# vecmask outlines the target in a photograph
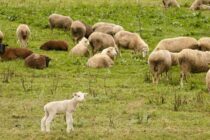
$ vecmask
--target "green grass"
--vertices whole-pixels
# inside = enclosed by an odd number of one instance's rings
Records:
[[[143,59],[137,55],[132,54],[130,50],[122,50],[122,57],[117,59],[115,65],[109,69],[101,69],[97,70],[88,68],[85,65],[87,58],[77,58],[69,57],[68,52],[58,52],[54,51],[48,52],[42,51],[38,48],[42,43],[50,39],[64,39],[69,42],[70,48],[74,46],[70,33],[59,30],[54,30],[53,34],[48,27],[48,16],[54,12],[71,16],[74,19],[80,19],[91,25],[99,21],[104,21],[111,22],[122,25],[127,30],[139,33],[149,45],[151,51],[160,40],[164,38],[180,36],[192,36],[198,39],[203,36],[210,36],[209,29],[209,13],[205,11],[195,12],[189,11],[189,7],[193,0],[179,0],[183,8],[179,9],[173,8],[166,10],[162,8],[161,1],[141,0],[140,5],[136,4],[136,0],[105,0],[101,1],[93,0],[76,0],[72,1],[68,0],[2,0],[0,3],[0,28],[5,34],[5,42],[14,47],[18,47],[15,33],[17,26],[21,23],[28,23],[32,33],[29,46],[34,52],[48,55],[53,59],[48,69],[42,70],[36,70],[28,68],[24,66],[24,61],[20,60],[0,63],[0,139],[4,140],[25,139],[55,139],[59,140],[66,139],[139,139],[210,139],[210,119],[209,115],[210,109],[210,99],[205,86],[205,73],[191,75],[183,89],[180,89],[179,82],[179,67],[174,67],[170,72],[170,80],[168,81],[163,77],[158,86],[152,84],[147,63],[147,59]],[[58,115],[53,122],[50,134],[45,134],[40,132],[40,121],[44,114],[43,107],[48,101],[60,100],[71,98],[73,92],[80,90],[89,93],[86,101],[80,105],[74,114],[74,123],[75,131],[66,135],[66,127],[63,115]]]

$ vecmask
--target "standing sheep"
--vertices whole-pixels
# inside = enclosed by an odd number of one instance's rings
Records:
[[[68,45],[67,41],[61,40],[50,40],[41,45],[40,49],[45,50],[57,50],[64,51],[68,51]]]
[[[84,37],[88,38],[93,31],[91,26],[88,25],[82,22],[83,21],[76,20],[75,22],[74,20],[71,26],[71,31],[74,41],[78,41],[77,42],[83,38]]]
[[[4,35],[2,31],[0,31],[0,42],[1,44],[4,38]]]
[[[117,51],[116,48],[112,47],[111,47],[104,49],[101,53],[95,54],[95,55],[88,59],[87,66],[93,68],[102,68],[111,67],[114,63],[114,61],[113,61],[117,55]]]
[[[154,50],[154,51],[161,50],[167,50],[171,52],[179,52],[184,49],[199,49],[199,45],[197,40],[195,38],[189,37],[178,37],[174,38],[170,38],[161,40],[158,44]]]
[[[71,55],[82,56],[87,56],[85,57],[89,56],[89,52],[88,49],[89,43],[88,38],[87,40],[84,36],[83,38],[76,46],[71,49],[70,53]]]
[[[99,22],[95,23],[92,27],[94,31],[98,28],[103,26],[107,26],[112,27],[119,26],[119,25],[111,23],[105,22]]]
[[[48,19],[49,21],[49,25],[52,31],[54,28],[62,28],[69,31],[71,27],[71,25],[73,21],[71,18],[72,17],[66,16],[65,16],[58,14],[51,14]]]
[[[100,51],[102,51],[102,50],[111,46],[113,46],[117,48],[116,44],[115,43],[114,39],[111,35],[99,32],[93,32],[88,39],[92,48],[92,53],[95,54]]]
[[[195,0],[192,4],[190,8],[192,10],[210,10],[210,6],[209,6],[205,4],[210,4],[210,0]]]
[[[198,41],[200,49],[200,50],[205,51],[210,51],[210,37],[203,37],[198,40]]]
[[[164,7],[167,8],[172,6],[180,8],[180,6],[177,1],[178,0],[162,0]]]
[[[17,29],[16,32],[17,37],[18,41],[18,43],[19,43],[21,47],[27,47],[28,43],[28,41],[30,34],[30,30],[28,26],[29,25],[24,24],[20,24]]]
[[[119,31],[114,37],[116,43],[119,48],[122,47],[122,48],[131,49],[135,51],[136,52],[141,52],[143,57],[145,57],[149,51],[148,43],[147,45],[144,40],[136,33],[132,33],[127,31]]]
[[[171,67],[172,65],[172,58],[170,52],[166,50],[160,50],[158,51],[153,51],[149,56],[148,61],[150,68],[150,70],[152,74],[152,80],[154,84],[158,84],[159,80],[161,74],[165,72],[167,76],[167,73]]]
[[[50,132],[50,124],[53,119],[54,118],[56,114],[61,113],[65,113],[66,115],[66,120],[67,128],[66,130],[68,134],[72,129],[72,131],[74,130],[73,125],[73,117],[72,115],[73,113],[76,109],[78,103],[84,101],[85,97],[85,96],[87,93],[78,92],[74,94],[72,99],[68,100],[59,101],[55,101],[47,103],[44,107],[45,115],[42,119],[41,122],[41,131],[46,132]]]
[[[43,69],[49,66],[49,63],[51,60],[48,56],[36,54],[34,53],[32,54],[25,59],[25,65],[28,67],[36,69]]]
[[[114,26],[106,25],[107,24],[100,26],[95,29],[94,32],[100,32],[112,35],[113,36],[118,32],[124,30],[122,26],[116,25]]]
[[[206,75],[206,84],[209,94],[210,92],[210,71],[209,69]]]
[[[181,77],[180,82],[181,87],[183,87],[183,80],[186,79],[188,73],[189,74],[190,72],[194,73],[197,73],[204,72],[208,71],[210,62],[210,52],[206,51],[207,52],[203,52],[198,50],[185,49],[178,53],[178,59],[181,71],[180,73]]]
[[[19,58],[24,59],[33,53],[33,52],[26,48],[6,48],[7,45],[3,44],[0,44],[0,56],[2,60],[13,60]]]

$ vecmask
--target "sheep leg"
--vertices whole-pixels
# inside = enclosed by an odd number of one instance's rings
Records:
[[[73,125],[73,120],[72,113],[66,112],[66,117],[67,129],[66,130],[68,134],[71,130],[73,131],[74,130]]]
[[[186,77],[184,72],[181,72],[180,77],[180,85],[182,89],[183,87],[183,83],[184,77]]]
[[[53,114],[49,114],[49,115],[46,120],[46,132],[50,132],[50,124],[52,121],[55,115],[54,112]]]
[[[46,122],[47,116],[48,118],[48,114],[49,113],[45,112],[45,116],[42,118],[41,123],[41,131],[45,132],[46,128],[45,124]]]

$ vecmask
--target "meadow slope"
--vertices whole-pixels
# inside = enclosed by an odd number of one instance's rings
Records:
[[[139,0],[71,0],[0,0],[0,28],[5,34],[5,42],[14,47],[17,47],[15,30],[20,23],[26,23],[30,26],[32,35],[28,46],[35,52],[48,55],[53,59],[50,63],[49,69],[41,70],[36,70],[24,67],[24,61],[20,60],[0,63],[0,140],[14,140],[31,139],[35,140],[48,139],[55,139],[59,140],[68,139],[86,139],[90,140],[97,139],[139,139],[210,139],[210,98],[205,86],[205,73],[191,75],[183,89],[180,89],[179,82],[179,67],[174,67],[170,72],[170,80],[168,81],[163,78],[158,86],[151,84],[151,76],[148,69],[147,59],[144,59],[128,50],[122,50],[122,57],[118,57],[115,65],[109,69],[102,69],[98,70],[87,68],[85,65],[87,58],[77,58],[69,57],[68,52],[62,52],[50,51],[52,52],[41,51],[39,48],[42,43],[50,39],[66,39],[72,48],[74,45],[70,34],[61,30],[54,30],[52,33],[48,26],[48,16],[52,13],[58,13],[71,16],[74,19],[80,19],[91,25],[99,21],[104,21],[111,22],[122,25],[127,30],[139,33],[142,37],[150,45],[150,52],[161,39],[170,37],[183,36],[192,36],[198,39],[203,36],[210,36],[210,17],[209,12],[203,11],[191,12],[189,7],[193,0],[178,0],[181,5],[180,9],[173,8],[166,10],[162,8],[161,1],[141,0],[139,4],[135,3]],[[80,90],[89,93],[85,102],[81,104],[74,114],[74,123],[75,131],[66,135],[66,126],[63,115],[57,116],[52,124],[52,132],[49,134],[44,134],[40,132],[40,121],[44,114],[43,109],[44,104],[50,101],[71,98],[73,92]]]

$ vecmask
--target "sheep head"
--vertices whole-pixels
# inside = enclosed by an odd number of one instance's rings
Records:
[[[102,54],[106,54],[107,55],[112,59],[114,59],[117,55],[117,51],[115,47],[109,47],[105,49],[100,53]]]
[[[84,46],[88,47],[90,43],[89,44],[89,40],[87,38],[83,37],[79,42],[79,44],[83,44]]]
[[[74,93],[73,97],[76,101],[81,102],[85,100],[85,95],[86,97],[87,93],[85,93],[78,91],[80,92]]]
[[[52,59],[46,56],[45,57],[46,63],[46,67],[50,66],[49,65],[49,63]]]
[[[0,44],[0,54],[3,54],[5,52],[5,48],[9,45],[5,44]]]

